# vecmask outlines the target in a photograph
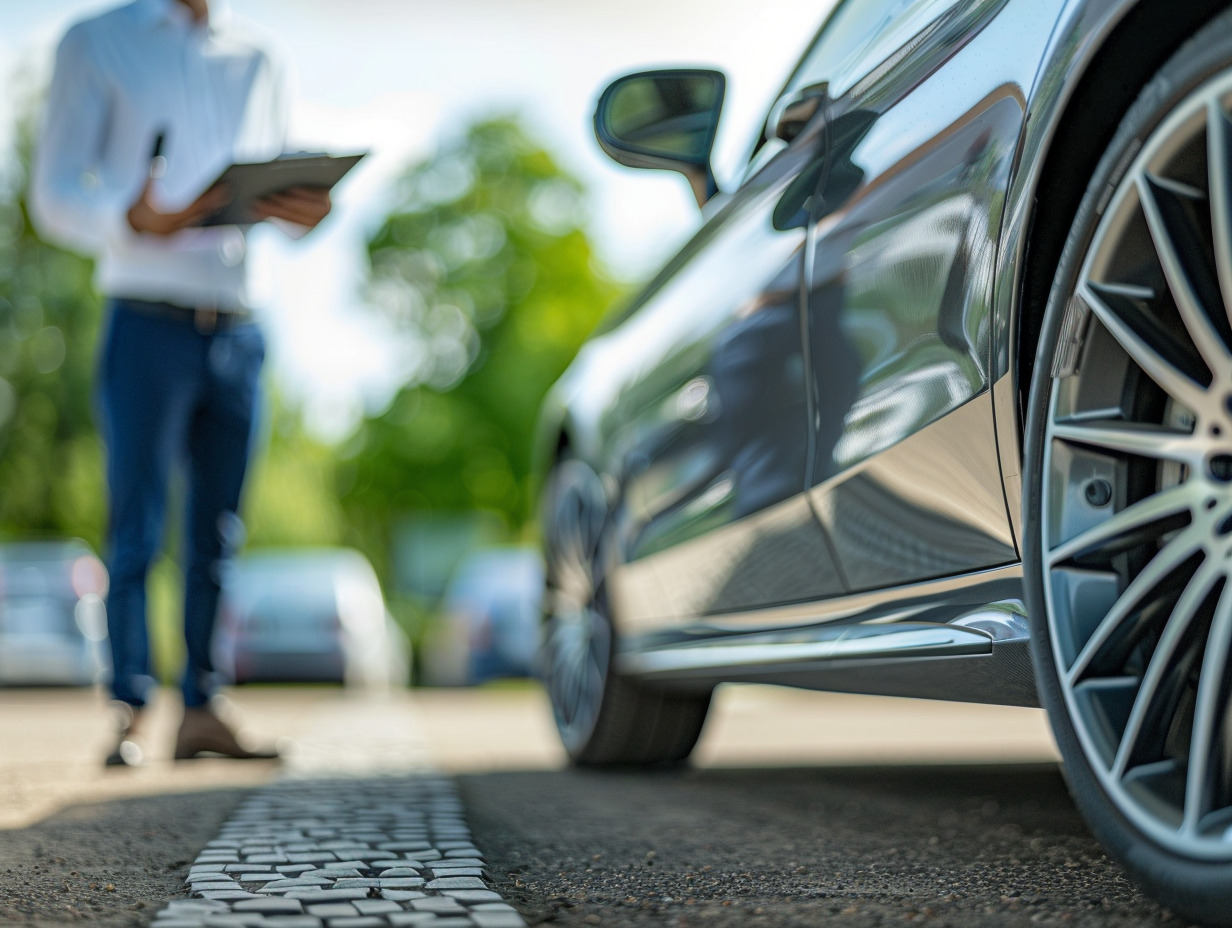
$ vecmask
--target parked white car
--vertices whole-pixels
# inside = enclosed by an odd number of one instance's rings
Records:
[[[357,550],[336,548],[292,548],[254,551],[238,558],[225,574],[215,646],[215,667],[234,682],[333,682],[377,688],[406,684],[409,645],[387,610],[377,576],[368,560]]]

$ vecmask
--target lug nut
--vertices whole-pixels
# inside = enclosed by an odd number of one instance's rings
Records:
[[[1097,508],[1105,506],[1112,500],[1112,487],[1106,479],[1097,478],[1088,482],[1084,489],[1085,498],[1090,505]]]

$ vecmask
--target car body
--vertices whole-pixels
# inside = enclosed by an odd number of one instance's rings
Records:
[[[0,545],[0,685],[58,685],[87,686],[97,682],[107,665],[105,650],[107,571],[88,545],[80,540],[19,541]]]
[[[326,682],[378,688],[405,684],[408,664],[406,639],[390,617],[373,567],[359,551],[339,548],[262,549],[244,554],[229,566],[225,576],[215,644],[215,667],[234,683],[271,682]]]
[[[577,763],[674,763],[693,747],[715,685],[743,680],[865,693],[1048,707],[1077,797],[1095,829],[1150,889],[1194,918],[1227,924],[1232,890],[1232,840],[1221,824],[1232,803],[1224,784],[1223,685],[1232,620],[1228,559],[1231,410],[1232,237],[1223,125],[1229,118],[1228,3],[1143,0],[846,0],[837,4],[772,106],[736,188],[719,194],[708,162],[723,94],[722,75],[690,68],[628,74],[606,89],[595,113],[599,144],[622,164],[683,172],[704,210],[700,230],[625,309],[594,334],[545,401],[538,436],[547,574],[544,670],[563,741]]]

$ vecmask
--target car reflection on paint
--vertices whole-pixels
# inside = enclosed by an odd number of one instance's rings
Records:
[[[80,540],[19,542],[0,545],[0,685],[91,685],[97,681],[105,668],[106,612],[104,601],[108,584],[107,570],[88,545]]]
[[[225,677],[238,684],[261,682],[324,682],[376,688],[405,684],[408,665],[408,643],[388,612],[375,570],[360,552],[348,549],[316,548],[258,550],[238,557],[225,574],[215,644],[215,666]]]

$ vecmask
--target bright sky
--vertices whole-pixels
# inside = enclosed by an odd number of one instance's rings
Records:
[[[636,281],[650,272],[698,225],[699,215],[683,177],[621,168],[599,153],[590,124],[594,101],[606,82],[623,72],[663,65],[715,65],[729,74],[728,96],[715,159],[720,183],[734,174],[774,94],[833,1],[765,0],[622,0],[618,3],[572,0],[230,0],[234,11],[276,33],[299,78],[292,124],[293,147],[342,151],[371,149],[372,154],[338,190],[334,215],[315,233],[300,243],[287,243],[274,231],[254,237],[253,284],[267,312],[273,372],[284,392],[306,404],[310,425],[323,436],[343,435],[364,409],[378,410],[393,388],[393,360],[379,324],[360,307],[364,236],[382,217],[383,191],[408,162],[430,154],[437,139],[458,133],[475,118],[516,111],[565,167],[591,188],[591,229],[601,256],[618,276]],[[55,43],[70,22],[112,5],[108,0],[0,0],[0,79],[25,65],[46,73]],[[0,143],[12,121],[11,100],[0,98]]]

